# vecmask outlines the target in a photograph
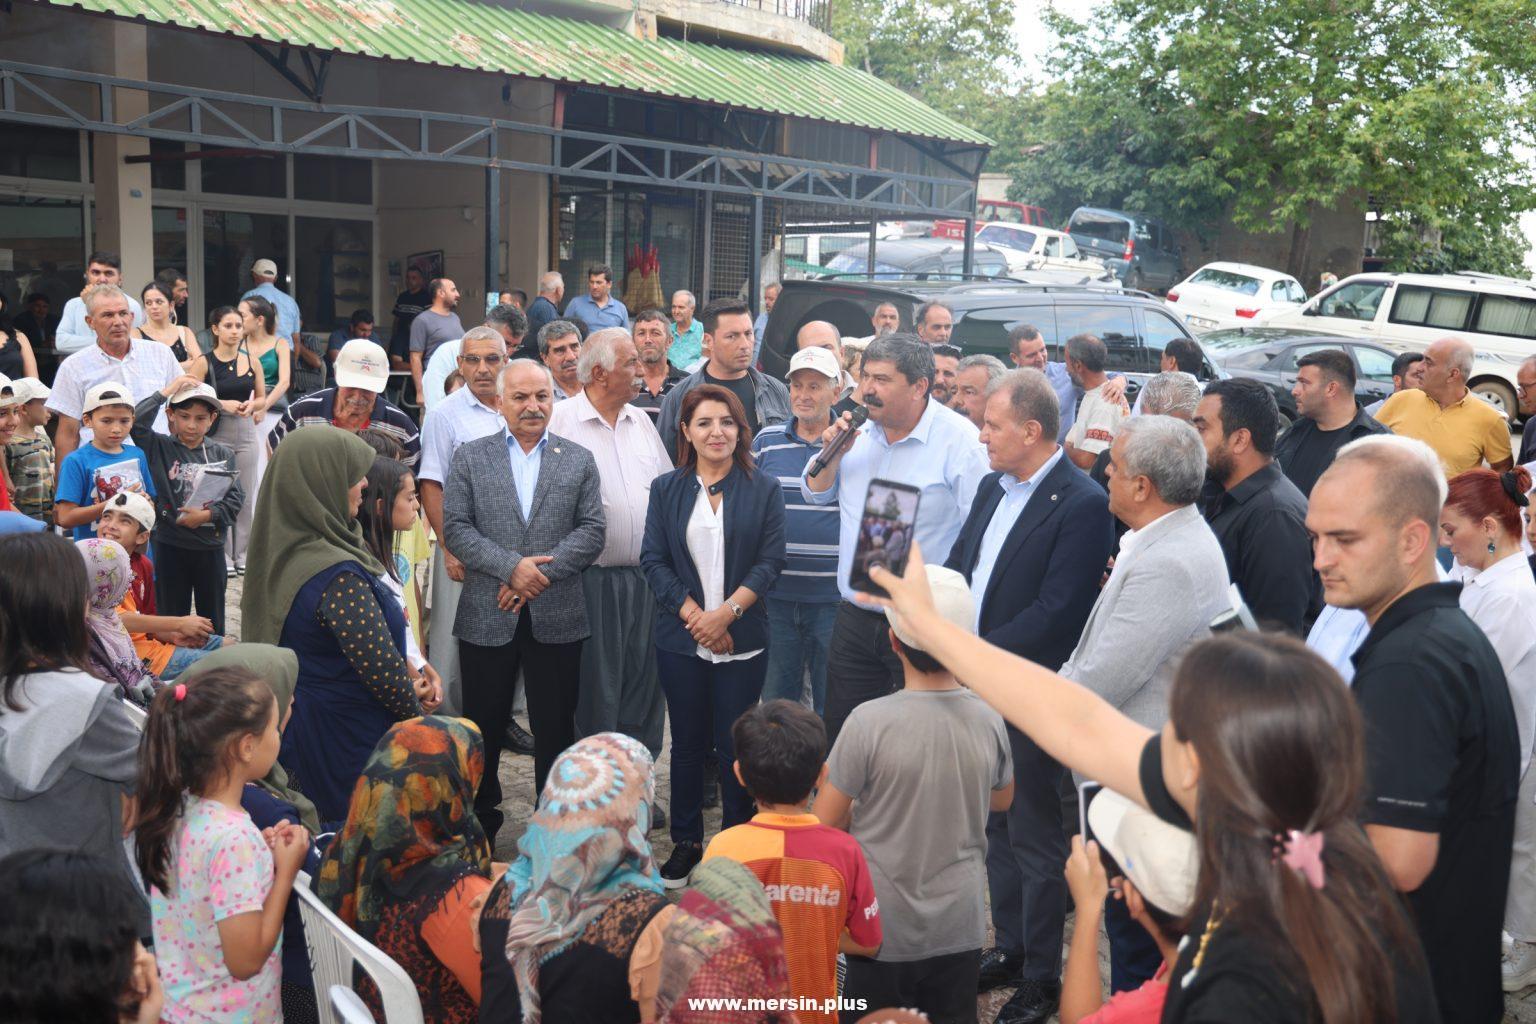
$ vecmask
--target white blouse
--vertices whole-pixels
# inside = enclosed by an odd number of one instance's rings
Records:
[[[1497,654],[1506,675],[1515,711],[1522,752],[1521,771],[1522,778],[1532,756],[1533,740],[1536,736],[1536,581],[1526,556],[1517,552],[1479,572],[1464,566],[1459,569],[1464,583],[1460,598],[1460,606],[1484,632]]]
[[[718,510],[712,507],[707,486],[700,480],[698,495],[685,532],[686,545],[700,579],[703,592],[701,606],[706,611],[714,611],[725,602],[725,551],[723,526],[725,503],[723,495]],[[696,647],[697,656],[714,663],[751,659],[761,653],[761,649],[730,654],[715,654],[701,644]]]

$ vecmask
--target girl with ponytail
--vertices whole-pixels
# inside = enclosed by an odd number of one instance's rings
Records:
[[[273,689],[255,673],[235,667],[202,672],[192,683],[165,687],[154,698],[140,751],[139,817],[135,830],[137,864],[150,891],[155,945],[166,997],[163,1020],[281,1021],[280,966],[276,947],[293,882],[309,848],[303,827],[287,824],[259,832],[240,804],[245,786],[266,776],[275,762],[280,742],[280,715]]]

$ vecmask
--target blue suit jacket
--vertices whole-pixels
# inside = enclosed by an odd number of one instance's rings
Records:
[[[1106,493],[1065,457],[1040,482],[1003,543],[980,606],[980,635],[991,643],[1053,670],[1060,668],[1075,647],[1099,593],[1102,575],[1116,543]],[[972,579],[984,535],[1004,494],[998,483],[1002,473],[991,473],[980,482],[973,505],[945,565]]]
[[[738,465],[719,483],[723,491],[725,564],[724,594],[727,598],[741,585],[753,591],[759,598],[729,630],[737,653],[766,648],[769,638],[764,598],[782,570],[786,561],[783,490],[777,477],[758,471],[748,476]],[[656,647],[678,654],[695,655],[697,645],[677,614],[689,596],[702,606],[702,583],[687,546],[686,531],[701,488],[694,467],[686,466],[660,476],[652,483],[639,563],[657,600]]]

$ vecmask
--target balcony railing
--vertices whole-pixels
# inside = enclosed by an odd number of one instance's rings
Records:
[[[823,33],[830,33],[831,11],[831,0],[720,0],[730,5],[756,9],[806,22]]]

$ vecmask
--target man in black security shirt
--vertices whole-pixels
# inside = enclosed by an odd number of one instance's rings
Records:
[[[392,309],[393,327],[389,341],[389,354],[392,368],[397,370],[408,368],[410,327],[417,316],[432,305],[432,294],[420,269],[413,266],[405,270],[406,290],[399,294]]]
[[[1364,611],[1372,629],[1356,655],[1353,690],[1366,722],[1368,787],[1363,815],[1366,829],[1395,887],[1403,892],[1417,924],[1444,1021],[1495,1024],[1503,1016],[1500,937],[1510,865],[1520,754],[1512,703],[1502,668],[1486,637],[1458,606],[1459,585],[1438,583],[1434,555],[1445,485],[1438,457],[1422,442],[1383,434],[1344,446],[1313,489],[1306,523],[1315,540],[1315,560],[1328,604]]]
[[[1356,374],[1353,362],[1344,351],[1331,349],[1308,353],[1298,360],[1297,380],[1292,392],[1300,416],[1275,445],[1275,460],[1303,496],[1309,496],[1317,480],[1332,462],[1337,451],[1345,444],[1360,437],[1389,432],[1387,428],[1359,408],[1355,398]]]

